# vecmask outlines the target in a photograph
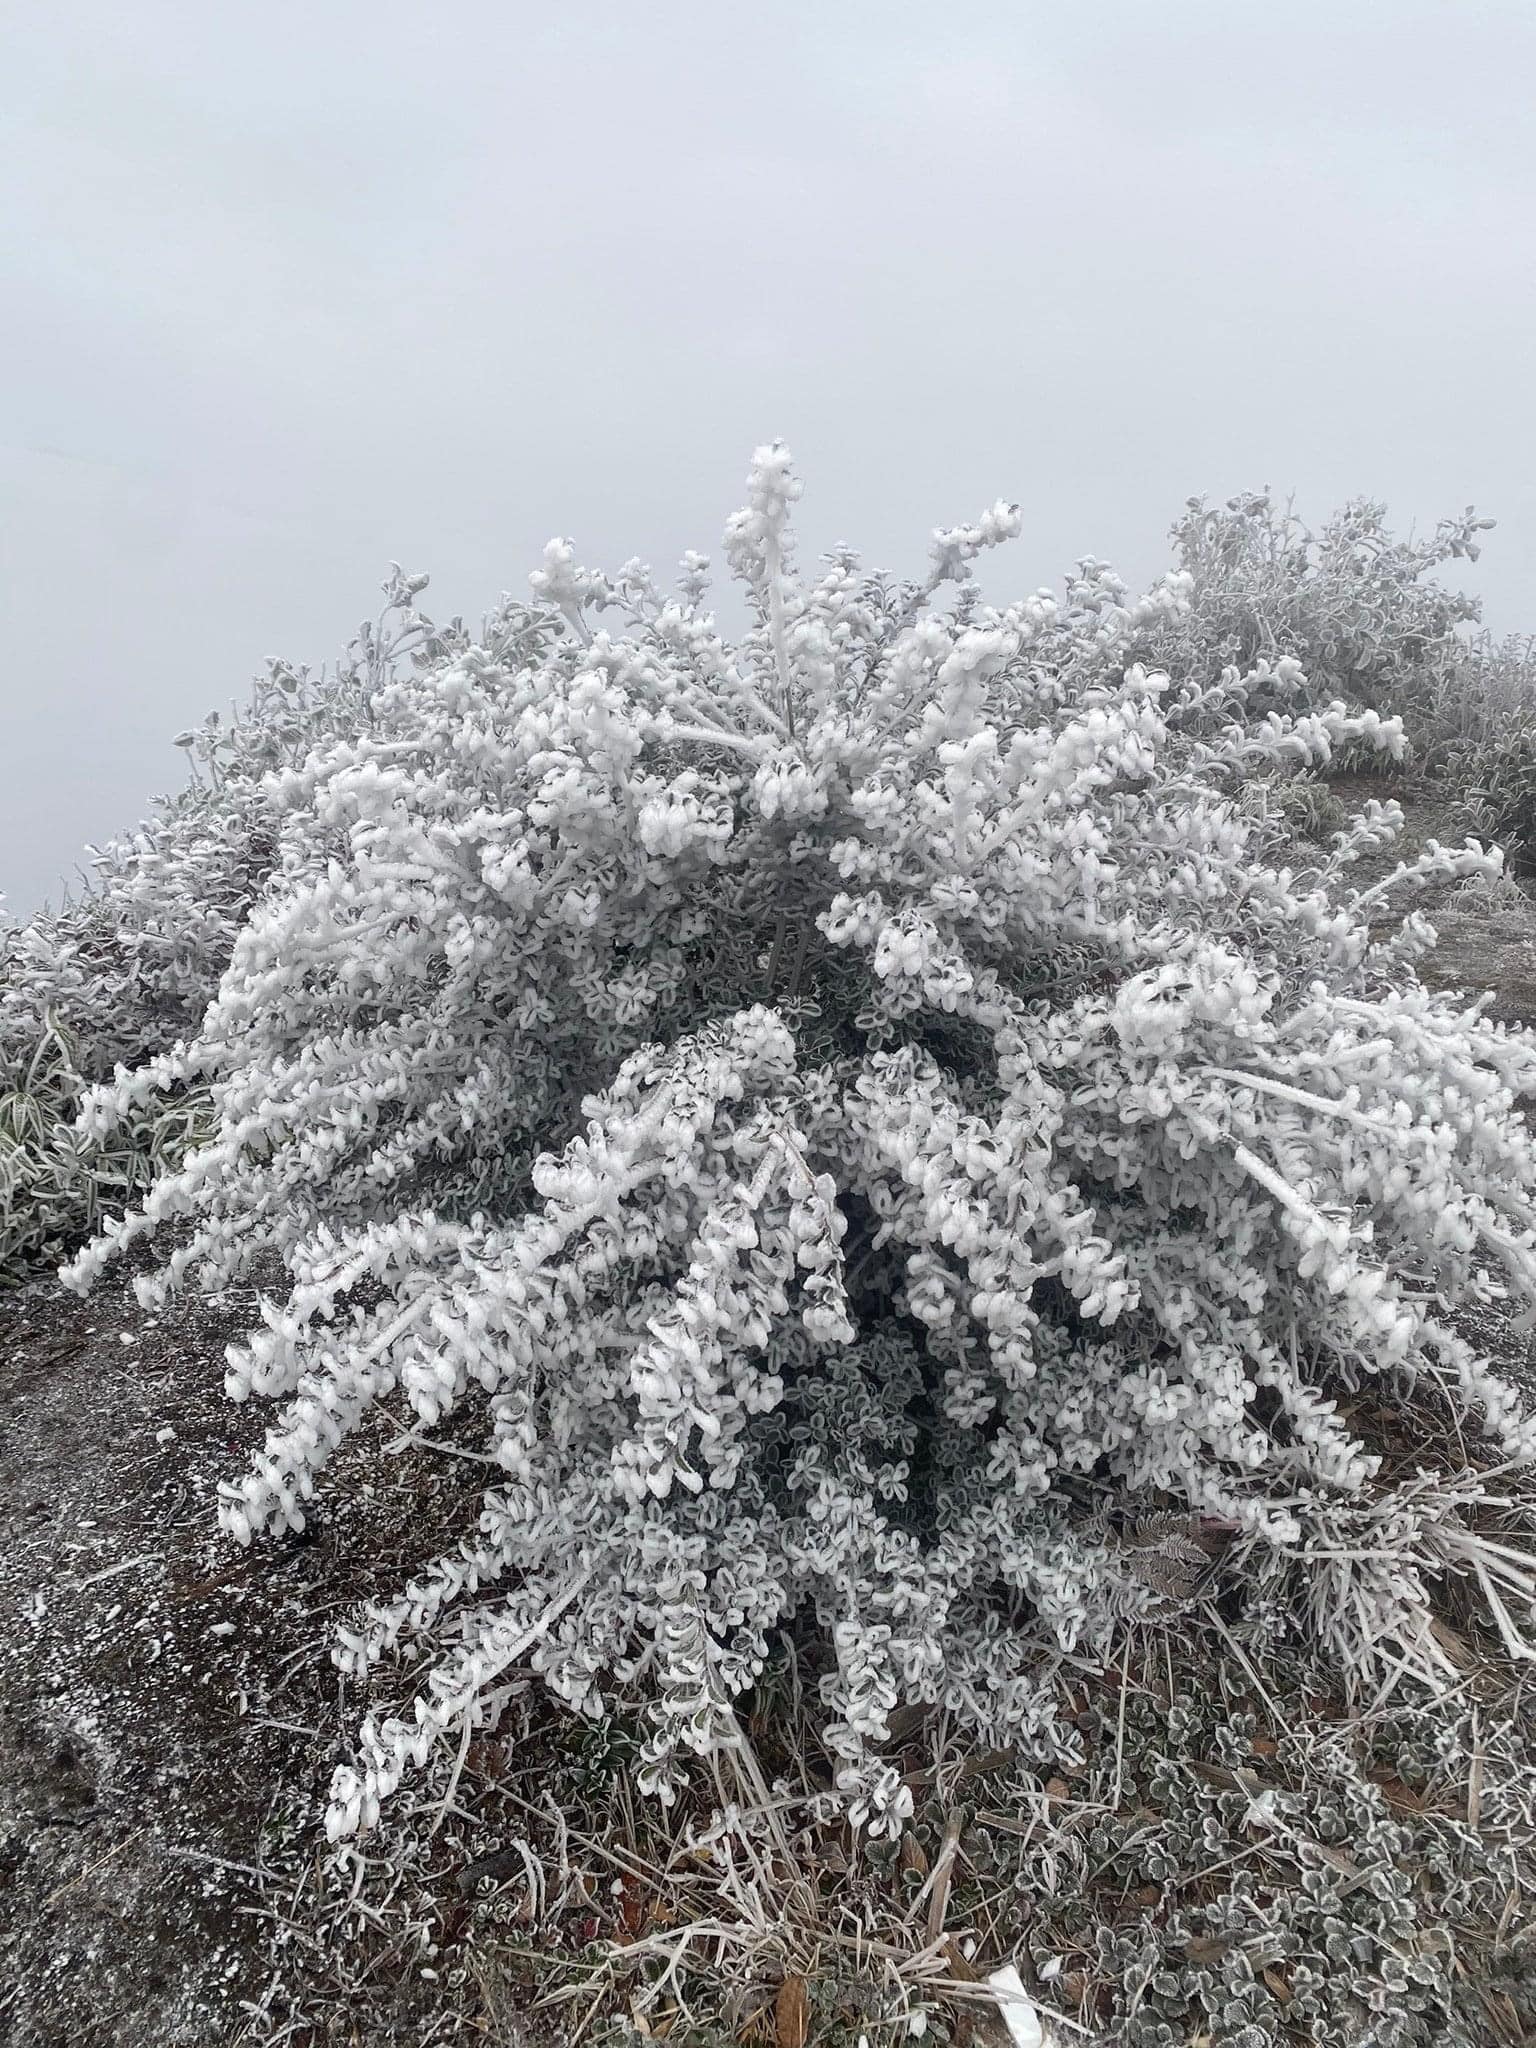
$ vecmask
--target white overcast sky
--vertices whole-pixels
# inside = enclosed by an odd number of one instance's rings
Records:
[[[928,532],[1005,495],[1024,504],[1024,536],[1007,558],[1014,591],[1030,590],[1091,551],[1140,581],[1166,564],[1165,531],[1187,496],[1274,484],[1311,517],[1364,493],[1422,529],[1471,501],[1500,522],[1469,582],[1499,632],[1536,628],[1536,482],[1532,331],[1536,305],[1536,4],[1531,0],[1030,0],[521,5],[518,0],[11,1],[0,10],[0,759],[0,887],[19,914],[56,891],[86,844],[133,823],[184,771],[169,736],[243,690],[265,655],[329,659],[374,603],[388,561],[433,572],[427,609],[476,617],[503,589],[521,589],[548,535],[573,534],[583,560],[612,567],[636,552],[666,573],[688,545],[714,554],[755,444],[784,436],[805,476],[802,557],[840,540],[901,574],[920,567]]]

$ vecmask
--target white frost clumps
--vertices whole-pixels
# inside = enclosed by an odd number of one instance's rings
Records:
[[[1345,1403],[1370,1380],[1407,1402],[1433,1389],[1512,1459],[1536,1453],[1536,1426],[1451,1325],[1458,1300],[1536,1294],[1536,1153],[1518,1105],[1536,1086],[1532,1043],[1416,983],[1425,927],[1390,904],[1430,876],[1489,871],[1489,855],[1439,849],[1361,893],[1348,870],[1401,823],[1377,805],[1307,874],[1284,868],[1241,794],[1251,770],[1402,741],[1375,713],[1245,716],[1285,669],[1184,681],[1128,659],[1139,635],[1188,604],[1188,578],[1171,577],[1140,604],[1090,561],[1061,601],[1045,591],[1001,610],[981,605],[965,565],[1018,528],[1015,506],[938,534],[928,582],[894,586],[839,549],[811,582],[795,571],[788,513],[800,487],[779,444],[761,451],[725,546],[754,618],[733,646],[703,608],[704,557],[662,598],[638,562],[607,580],[552,542],[534,593],[373,692],[367,724],[275,774],[266,794],[295,851],[249,919],[195,1037],[86,1096],[82,1141],[183,1086],[209,1091],[213,1133],[66,1269],[81,1289],[126,1246],[164,1234],[141,1297],[262,1280],[263,1323],[229,1353],[229,1394],[282,1404],[261,1451],[222,1504],[233,1537],[301,1526],[332,1456],[375,1407],[479,1435],[492,1473],[465,1541],[343,1632],[338,1656],[358,1674],[407,1641],[436,1652],[408,1714],[372,1716],[333,1790],[332,1835],[372,1826],[403,1771],[497,1714],[521,1671],[586,1715],[638,1701],[650,1716],[644,1782],[670,1799],[687,1757],[734,1739],[733,1707],[790,1626],[811,1635],[838,1795],[856,1825],[898,1831],[911,1800],[883,1749],[897,1705],[938,1704],[990,1740],[1057,1750],[1056,1674],[1155,1606],[1108,1535],[1109,1511],[1175,1506],[1237,1530],[1247,1575],[1361,1681],[1396,1662],[1431,1662],[1421,1570],[1473,1569],[1453,1505],[1420,1482],[1386,1484]]]

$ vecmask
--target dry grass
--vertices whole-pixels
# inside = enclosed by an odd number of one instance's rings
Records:
[[[891,1745],[918,1807],[901,1845],[869,1844],[831,1816],[810,1672],[791,1655],[672,1814],[633,1793],[635,1741],[622,1722],[599,1730],[561,1720],[527,1694],[504,1729],[475,1740],[440,1829],[441,1786],[428,1787],[367,1863],[343,1852],[322,1871],[294,1832],[276,1857],[310,1874],[272,1913],[306,1979],[252,2019],[247,2039],[268,2044],[345,2040],[338,2016],[380,1999],[380,1985],[425,1957],[452,2012],[429,2037],[513,2042],[642,2038],[694,2044],[1004,2040],[989,1974],[1010,1962],[1058,2042],[1153,2040],[1165,2014],[1184,2027],[1171,1984],[1255,2014],[1259,2042],[1344,2044],[1343,2004],[1388,2000],[1402,1958],[1425,1978],[1427,2039],[1477,2042],[1536,2020],[1536,1817],[1536,1711],[1524,1661],[1511,1657],[1472,1562],[1499,1558],[1518,1576],[1506,1524],[1536,1512],[1536,1498],[1505,1494],[1515,1508],[1486,1507],[1469,1519],[1469,1553],[1449,1559],[1436,1626],[1445,1666],[1436,1692],[1406,1682],[1390,1696],[1352,1704],[1245,1595],[1238,1571],[1223,1571],[1164,1624],[1135,1630],[1108,1666],[1065,1665],[1060,1677],[1063,1753],[1056,1768],[1032,1769],[1007,1752],[977,1753],[942,1716],[907,1711],[894,1716]],[[1447,1422],[1396,1441],[1399,1458],[1453,1471],[1460,1441]],[[1365,1945],[1343,1974],[1324,1951],[1336,1923]],[[1333,2018],[1298,2033],[1289,2015],[1320,1996]],[[1308,1987],[1314,1961],[1327,1966],[1326,1990]],[[1531,1595],[1503,1579],[1506,1604]]]

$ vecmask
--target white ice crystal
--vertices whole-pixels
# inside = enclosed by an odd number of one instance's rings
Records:
[[[828,1752],[854,1822],[896,1832],[912,1800],[883,1751],[898,1704],[935,1703],[997,1742],[1046,1742],[1058,1669],[1150,1608],[1091,1505],[1146,1499],[1221,1521],[1352,1669],[1413,1636],[1423,1584],[1331,1563],[1336,1598],[1309,1605],[1308,1544],[1339,1548],[1340,1515],[1392,1500],[1344,1405],[1364,1382],[1439,1390],[1510,1458],[1536,1451],[1536,1426],[1450,1325],[1448,1306],[1494,1287],[1536,1293],[1536,1155],[1519,1104],[1536,1086],[1533,1043],[1420,986],[1390,931],[1420,881],[1490,867],[1482,849],[1438,850],[1358,893],[1349,866],[1401,823],[1378,804],[1306,875],[1285,868],[1241,792],[1252,771],[1402,743],[1394,723],[1343,708],[1248,711],[1297,681],[1282,661],[1221,680],[1149,670],[1131,652],[1190,603],[1181,575],[1137,603],[1090,561],[1065,597],[983,606],[965,565],[1019,525],[1011,505],[937,535],[929,581],[894,588],[839,550],[811,582],[794,568],[788,452],[762,448],[725,546],[754,618],[733,646],[703,609],[704,558],[664,600],[637,562],[607,580],[551,542],[533,594],[370,690],[367,720],[276,769],[265,790],[285,849],[195,1033],[85,1098],[82,1144],[168,1090],[207,1089],[213,1133],[66,1269],[78,1288],[142,1238],[162,1251],[141,1296],[260,1280],[263,1323],[229,1353],[229,1394],[283,1405],[222,1515],[234,1538],[302,1526],[331,1457],[379,1402],[419,1425],[477,1428],[495,1472],[464,1542],[342,1633],[340,1659],[360,1673],[408,1639],[436,1652],[410,1714],[372,1719],[333,1789],[332,1833],[371,1826],[406,1768],[497,1712],[513,1670],[531,1670],[580,1713],[638,1698],[651,1715],[645,1782],[668,1797],[686,1756],[735,1739],[732,1708],[792,1624],[819,1637]],[[1429,1495],[1409,1488],[1389,1528],[1398,1556],[1432,1570],[1450,1554]]]

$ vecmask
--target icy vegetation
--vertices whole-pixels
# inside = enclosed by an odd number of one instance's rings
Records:
[[[1421,590],[1424,570],[1471,545],[1471,520],[1419,553],[1264,554],[1289,532],[1261,500],[1229,514],[1263,576],[1193,507],[1181,567],[1136,602],[1101,563],[1003,608],[982,602],[972,564],[1018,531],[1014,506],[935,534],[927,579],[897,584],[838,549],[810,576],[795,564],[787,451],[760,448],[725,548],[752,622],[731,645],[706,605],[708,562],[690,555],[671,595],[636,561],[610,579],[551,542],[528,601],[505,601],[478,636],[428,624],[400,576],[362,658],[329,683],[277,670],[254,717],[204,749],[213,780],[108,872],[101,913],[119,948],[75,1003],[103,1014],[61,1154],[81,1177],[180,1116],[180,1142],[162,1143],[64,1273],[76,1289],[147,1241],[140,1301],[261,1284],[264,1322],[229,1353],[228,1393],[281,1403],[263,1448],[221,1509],[236,1540],[299,1528],[348,1438],[383,1408],[417,1445],[451,1441],[482,1488],[474,1533],[342,1631],[337,1658],[359,1676],[401,1651],[425,1674],[408,1708],[372,1715],[331,1789],[331,1836],[370,1830],[407,1768],[463,1752],[531,1672],[581,1715],[637,1708],[649,1726],[641,1782],[674,1800],[690,1760],[739,1742],[737,1708],[788,1629],[812,1644],[834,1810],[874,1837],[902,1832],[913,1796],[885,1751],[898,1709],[937,1705],[977,1739],[1046,1763],[1074,1754],[1059,1685],[1177,1597],[1131,1540],[1152,1525],[1196,1581],[1218,1556],[1244,1583],[1250,1643],[1305,1645],[1362,1701],[1455,1674],[1430,1604],[1435,1583],[1464,1581],[1495,1638],[1522,1657],[1535,1579],[1524,1551],[1487,1528],[1501,1475],[1536,1452],[1536,1422],[1456,1326],[1459,1309],[1536,1298],[1536,1152],[1519,1104],[1536,1090],[1536,1041],[1420,984],[1423,886],[1497,875],[1501,857],[1474,842],[1381,870],[1402,813],[1375,799],[1301,866],[1275,791],[1339,758],[1404,754],[1392,693],[1451,660],[1462,615]],[[1388,1462],[1354,1416],[1364,1388],[1406,1413],[1447,1414],[1479,1452],[1459,1475]],[[54,1013],[13,973],[6,1025],[19,1045]],[[113,1042],[125,973],[147,990],[137,1042]],[[166,952],[183,897],[205,914]]]
[[[405,648],[423,640],[398,623],[412,592],[397,576],[386,587],[386,609],[377,628],[367,625],[330,676],[274,661],[254,688],[245,715],[225,723],[218,712],[176,739],[192,765],[192,781],[147,824],[95,851],[90,888],[75,902],[22,923],[0,920],[0,1284],[14,1283],[153,1180],[200,1130],[205,1101],[195,1092],[124,1123],[112,1144],[81,1150],[72,1127],[82,1091],[121,1064],[138,1066],[194,1030],[231,957],[236,935],[283,858],[266,778],[273,769],[360,730],[370,695]]]

